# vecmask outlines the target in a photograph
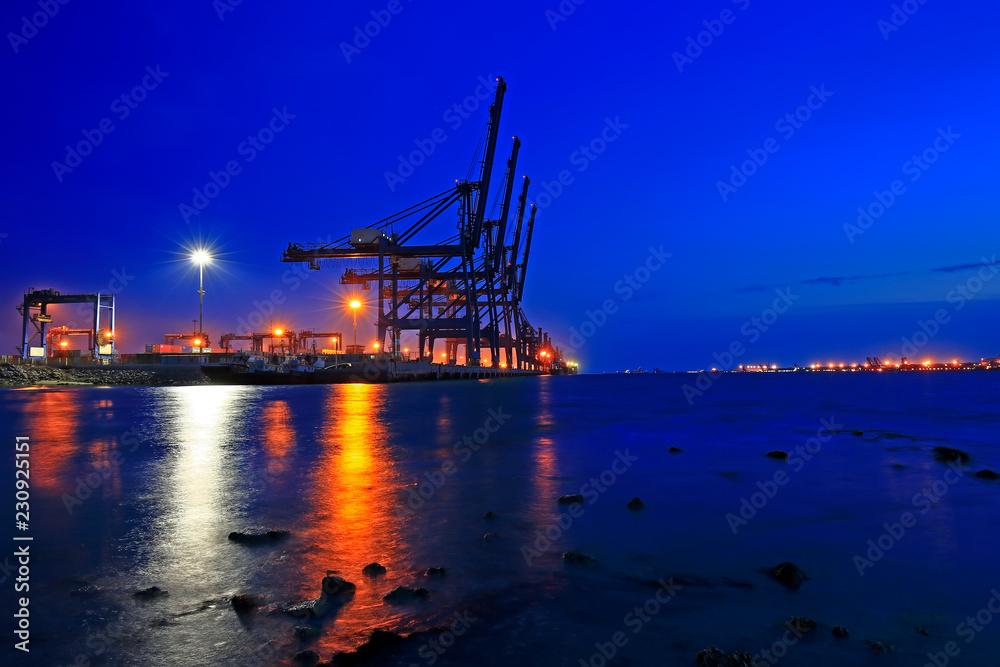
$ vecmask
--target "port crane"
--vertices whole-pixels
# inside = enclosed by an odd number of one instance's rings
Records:
[[[468,365],[480,366],[482,349],[488,347],[492,366],[536,370],[544,366],[539,349],[542,339],[528,321],[521,306],[537,206],[526,203],[530,179],[523,177],[512,224],[508,224],[521,142],[515,135],[506,168],[490,214],[496,213],[499,198],[499,215],[487,218],[488,203],[506,83],[500,76],[489,112],[478,180],[457,180],[454,187],[364,228],[354,228],[348,236],[329,243],[289,243],[280,260],[287,263],[305,263],[314,270],[360,259],[372,261],[376,266],[369,270],[345,269],[339,283],[369,289],[377,283],[377,340],[384,351],[387,334],[391,335],[392,353],[399,354],[402,331],[417,331],[420,357],[434,360],[435,341],[443,340],[448,350],[443,354],[454,362],[459,344],[465,346]],[[458,217],[457,233],[443,239],[430,237],[429,225],[451,210]]]

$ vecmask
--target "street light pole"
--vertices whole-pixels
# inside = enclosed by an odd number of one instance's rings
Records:
[[[354,328],[354,350],[357,354],[357,318],[358,310],[361,305],[360,301],[355,299],[355,300],[350,301],[349,305],[353,311],[354,316],[353,320]]]
[[[203,273],[204,263],[200,261],[199,266],[199,332],[199,336],[203,337],[203,299],[205,292],[203,288]]]

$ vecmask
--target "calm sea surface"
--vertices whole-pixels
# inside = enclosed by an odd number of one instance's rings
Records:
[[[0,485],[7,515],[0,565],[14,561],[14,535],[30,534],[30,656],[14,650],[15,572],[2,570],[3,665],[288,665],[296,651],[313,649],[326,659],[361,642],[374,627],[407,633],[464,621],[462,635],[413,642],[386,664],[604,665],[603,648],[613,665],[693,665],[696,652],[711,645],[755,654],[772,649],[786,665],[923,665],[952,641],[960,652],[949,664],[996,665],[1000,659],[1000,619],[986,609],[1000,584],[1000,483],[971,476],[981,469],[1000,470],[998,373],[821,374],[724,376],[690,406],[680,389],[693,375],[586,376],[405,384],[286,387],[131,387],[0,390],[0,421],[5,445]],[[280,609],[318,596],[327,570],[357,584],[353,598],[314,626],[320,637],[302,642],[292,631],[305,623]],[[14,436],[30,436],[30,529],[14,529]],[[291,531],[287,539],[259,546],[230,542],[229,532],[267,528]],[[766,572],[784,560],[797,564],[808,578],[797,591],[783,587]],[[427,588],[428,599],[390,606],[381,597],[399,585]],[[973,462],[957,471],[934,459],[934,446],[966,450]],[[791,615],[816,619],[818,627],[798,640],[782,625]],[[237,616],[228,599],[248,594],[260,603],[255,612]],[[564,563],[566,550],[590,555],[596,564]],[[371,561],[385,565],[387,574],[372,579],[360,571]],[[170,594],[146,601],[132,595],[154,585]],[[896,646],[889,657],[873,653],[866,639]],[[583,493],[583,506],[558,505],[559,495]],[[790,452],[788,462],[763,456],[774,449]],[[625,507],[637,495],[647,506],[637,513]],[[851,630],[846,640],[832,637],[835,624]],[[444,577],[423,576],[429,566],[446,568]],[[655,584],[673,577],[672,598]]]

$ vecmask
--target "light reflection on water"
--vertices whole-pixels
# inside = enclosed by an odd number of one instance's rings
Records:
[[[361,570],[367,563],[378,562],[396,573],[402,568],[404,545],[398,519],[393,512],[398,484],[393,450],[387,438],[386,389],[384,385],[351,384],[337,386],[328,391],[323,402],[319,460],[304,492],[307,508],[300,527],[307,550],[298,565],[300,589],[305,597],[318,597],[322,577],[328,569],[359,585],[350,607],[335,620],[336,634],[358,638],[367,629],[387,622],[386,609],[380,598],[385,591],[362,580]],[[341,641],[340,649],[356,643]]]

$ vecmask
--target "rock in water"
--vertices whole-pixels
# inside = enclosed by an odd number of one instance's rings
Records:
[[[936,461],[947,463],[956,462],[965,463],[971,461],[971,456],[967,453],[961,450],[943,446],[938,446],[933,449]]]
[[[151,586],[151,587],[135,592],[134,596],[145,600],[149,600],[163,596],[169,595],[168,591],[161,589],[156,586]]]
[[[332,575],[326,575],[322,581],[322,593],[312,606],[313,613],[318,616],[323,616],[333,609],[342,605],[353,596],[356,589],[356,585],[338,576]]]
[[[331,661],[332,665],[343,667],[358,665],[367,665],[380,656],[393,650],[405,641],[404,637],[394,632],[382,630],[375,630],[365,642],[360,645],[352,652],[341,652],[334,655]]]
[[[794,590],[798,589],[802,583],[806,580],[806,576],[797,566],[790,562],[783,562],[774,568],[771,572],[771,576],[787,587]]]
[[[230,600],[231,605],[237,614],[241,615],[251,612],[257,605],[257,601],[250,596],[241,594],[233,596]]]
[[[972,476],[980,479],[995,480],[1000,479],[1000,475],[994,471],[989,469],[985,469],[977,472]]]
[[[701,667],[755,667],[755,663],[749,654],[744,652],[737,652],[730,654],[725,653],[717,647],[711,646],[699,652],[696,656],[696,663]]]
[[[578,503],[582,504],[585,500],[583,495],[579,494],[570,494],[558,497],[558,503],[563,504],[567,504]]]
[[[637,496],[627,503],[627,508],[631,510],[636,511],[643,509],[645,506],[644,502]]]
[[[838,625],[832,629],[833,636],[839,639],[847,637],[849,634],[849,630],[842,626]]]
[[[362,573],[369,576],[376,576],[385,574],[387,570],[384,566],[376,562],[374,562],[367,565],[363,568]]]
[[[392,603],[403,602],[407,602],[421,599],[425,599],[429,597],[429,593],[426,589],[420,588],[413,589],[408,587],[398,586],[383,597],[384,601]]]
[[[440,577],[446,574],[445,568],[441,567],[431,567],[426,570],[424,574],[429,577]]]
[[[878,641],[866,640],[866,644],[871,651],[875,653],[891,653],[895,645],[885,643]]]
[[[228,539],[239,543],[252,544],[262,544],[274,542],[288,537],[291,533],[286,530],[269,530],[265,531],[250,531],[246,532],[238,531],[233,531],[228,535]]]
[[[315,667],[320,660],[319,654],[311,650],[303,650],[293,656],[293,661],[298,664],[304,665],[307,667]]]
[[[320,629],[313,626],[301,626],[294,628],[293,633],[294,636],[301,641],[308,641],[317,638],[320,634]]]
[[[791,616],[785,625],[800,634],[804,634],[817,626],[817,621],[800,616]]]
[[[671,446],[668,451],[670,453],[682,453],[685,451],[682,449],[678,448],[674,446]]]
[[[491,511],[486,511],[488,512],[484,513],[483,518],[488,520],[493,519],[496,517],[495,513]]]
[[[781,460],[788,460],[789,456],[786,452],[779,450],[775,450],[767,453],[765,456],[771,458]]]
[[[568,563],[579,564],[590,564],[597,563],[597,559],[585,554],[577,552],[568,551],[562,554],[562,558]]]

